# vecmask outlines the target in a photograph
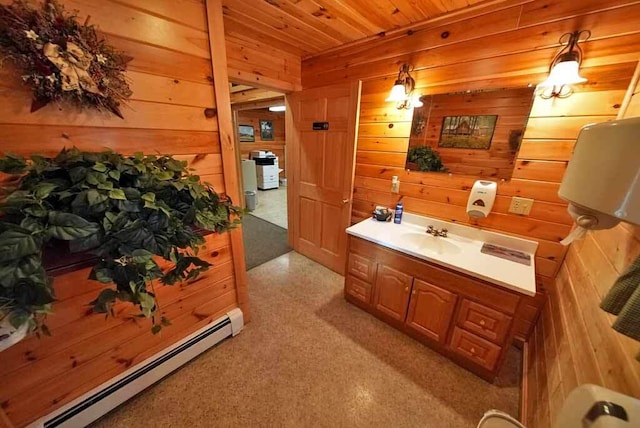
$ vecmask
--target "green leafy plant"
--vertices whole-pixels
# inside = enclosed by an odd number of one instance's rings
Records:
[[[53,282],[48,276],[43,265],[43,252],[61,241],[67,241],[70,253],[91,252],[97,259],[89,278],[111,286],[103,290],[92,303],[95,312],[110,314],[116,300],[138,305],[142,316],[152,318],[154,334],[170,321],[154,317],[158,308],[152,281],[157,280],[166,285],[193,279],[211,265],[197,256],[199,247],[204,243],[202,229],[222,233],[238,224],[240,212],[228,198],[219,196],[210,186],[188,171],[186,163],[167,156],[145,156],[139,153],[131,157],[111,152],[83,152],[75,149],[61,151],[54,159],[35,155],[27,161],[21,157],[10,155],[0,159],[0,172],[22,175],[0,206],[0,320],[7,316],[14,328],[28,322],[32,330],[48,333],[44,320],[55,298]],[[162,270],[156,261],[161,258],[171,263],[168,269]]]
[[[416,146],[409,149],[407,155],[407,161],[415,163],[418,167],[420,171],[432,171],[445,172],[447,171],[442,162],[438,152],[433,150],[430,146]]]

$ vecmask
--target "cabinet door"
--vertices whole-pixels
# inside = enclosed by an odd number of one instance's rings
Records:
[[[412,282],[412,277],[401,272],[384,265],[379,265],[376,279],[375,290],[374,308],[391,317],[400,321],[404,321],[406,314]]]
[[[411,295],[409,310],[406,322],[408,326],[422,334],[438,342],[442,343],[445,341],[449,327],[452,321],[457,298],[455,294],[415,278]]]

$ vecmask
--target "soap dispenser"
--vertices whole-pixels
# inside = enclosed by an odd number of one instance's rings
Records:
[[[496,197],[497,189],[497,182],[478,180],[474,184],[470,193],[467,208],[467,213],[471,218],[480,219],[487,217],[493,206]]]

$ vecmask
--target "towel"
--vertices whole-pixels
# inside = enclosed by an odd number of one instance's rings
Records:
[[[618,316],[612,327],[617,331],[636,340],[640,341],[640,255],[616,281],[599,306],[604,310]],[[640,362],[640,353],[636,357]]]

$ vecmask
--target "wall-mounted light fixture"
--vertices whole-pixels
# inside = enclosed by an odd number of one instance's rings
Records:
[[[400,68],[398,76],[390,93],[386,100],[388,102],[396,102],[396,109],[409,109],[413,107],[420,107],[423,105],[418,95],[412,95],[415,88],[415,81],[411,76],[409,72],[410,68],[409,64],[403,64]]]
[[[284,105],[279,105],[275,106],[271,106],[267,109],[272,112],[282,112],[286,110],[286,106]]]
[[[556,97],[563,98],[570,96],[573,92],[571,85],[587,82],[587,79],[579,75],[579,69],[582,62],[583,53],[578,43],[588,40],[591,35],[589,29],[567,33],[560,37],[559,42],[564,45],[554,58],[550,65],[549,77],[543,82],[538,85],[540,89],[539,95],[545,99]]]

